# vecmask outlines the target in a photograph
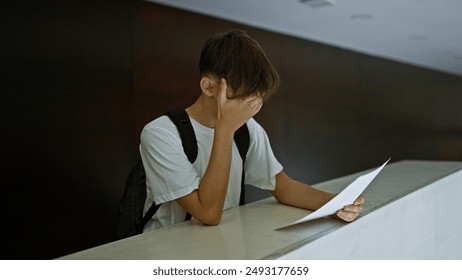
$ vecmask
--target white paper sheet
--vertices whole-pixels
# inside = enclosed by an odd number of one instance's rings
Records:
[[[334,214],[340,209],[341,209],[346,205],[352,204],[363,192],[372,181],[380,172],[383,169],[390,159],[388,159],[383,165],[372,171],[366,174],[360,176],[347,186],[344,190],[339,193],[332,199],[327,203],[317,210],[309,214],[303,218],[296,221],[282,228],[308,221],[327,216]]]

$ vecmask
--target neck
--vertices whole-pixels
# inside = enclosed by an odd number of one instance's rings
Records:
[[[216,123],[217,112],[216,103],[216,99],[213,97],[209,97],[202,93],[198,99],[189,107],[186,110],[189,116],[196,121],[201,124],[205,126],[210,128],[214,128]]]

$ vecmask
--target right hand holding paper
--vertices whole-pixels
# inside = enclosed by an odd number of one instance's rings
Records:
[[[383,165],[369,173],[362,175],[357,178],[351,183],[342,191],[327,203],[314,212],[309,214],[303,218],[296,221],[288,225],[280,228],[283,228],[304,222],[327,216],[334,214],[340,209],[341,209],[346,205],[353,204],[354,202],[363,192],[372,181],[385,166],[390,159],[388,159]]]

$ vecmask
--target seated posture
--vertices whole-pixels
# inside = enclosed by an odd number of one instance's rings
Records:
[[[236,130],[246,123],[249,131],[250,141],[245,164],[245,183],[263,189],[271,191],[275,198],[281,203],[311,210],[316,210],[333,198],[334,194],[321,191],[289,177],[274,155],[266,132],[253,118],[259,111],[267,98],[278,90],[279,77],[260,45],[243,31],[234,30],[211,37],[204,45],[200,55],[199,68],[201,77],[199,82],[201,93],[197,100],[185,110],[189,116],[197,138],[198,154],[194,163],[190,162],[184,153],[179,133],[174,123],[166,116],[159,117],[145,126],[141,135],[140,151],[146,174],[147,195],[145,211],[154,203],[162,204],[144,228],[144,232],[183,222],[187,213],[207,226],[220,224],[223,211],[239,205],[241,186],[242,167],[243,163],[233,137]],[[347,205],[336,213],[336,218],[349,222],[355,220],[362,208],[364,199],[361,195],[352,205]]]

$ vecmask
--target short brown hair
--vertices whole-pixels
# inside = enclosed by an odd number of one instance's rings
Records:
[[[199,62],[200,75],[211,74],[226,79],[227,83],[235,92],[236,96],[247,96],[256,93],[261,94],[265,99],[277,91],[280,83],[279,76],[260,45],[244,31],[240,30],[232,30],[227,32],[218,34],[207,40],[202,49]]]

